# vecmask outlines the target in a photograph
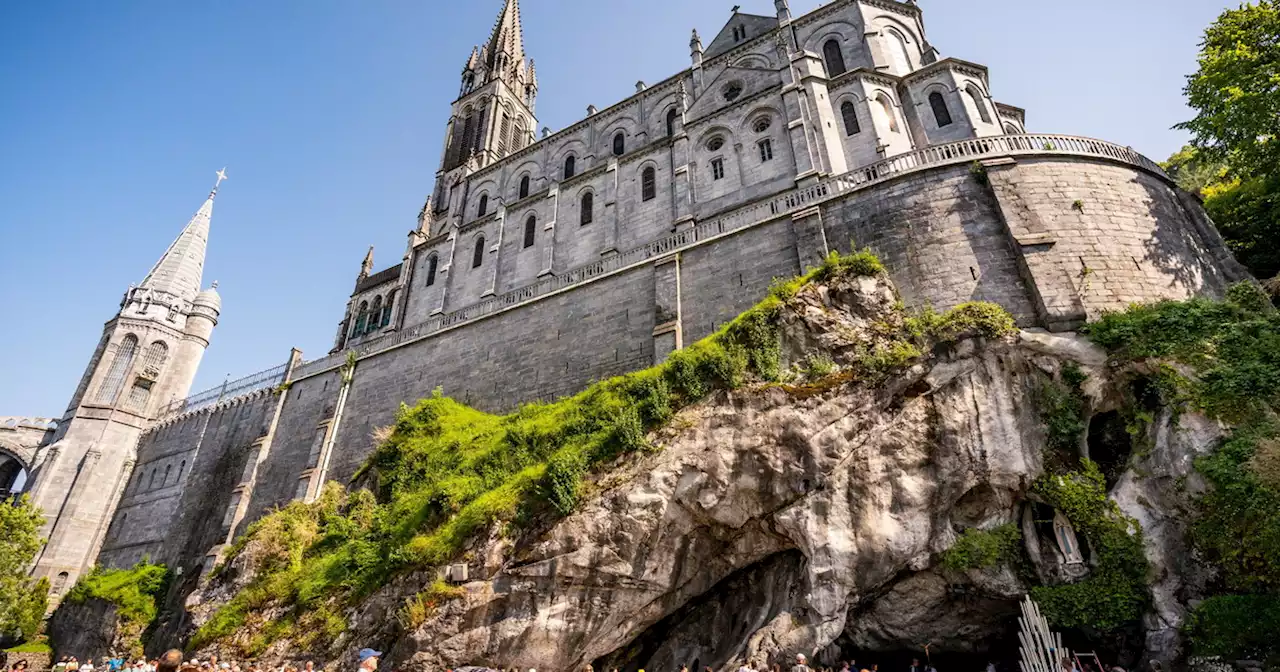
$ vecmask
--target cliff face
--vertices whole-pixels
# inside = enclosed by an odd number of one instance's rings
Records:
[[[472,541],[458,559],[471,579],[414,623],[395,617],[405,600],[435,575],[403,575],[347,612],[349,632],[331,643],[329,655],[379,642],[397,667],[424,670],[479,665],[565,670],[595,662],[596,669],[676,669],[685,664],[732,670],[743,661],[784,662],[798,652],[832,662],[855,651],[882,651],[984,652],[1004,646],[1020,600],[1035,584],[1082,580],[1098,562],[1067,563],[1047,517],[1054,513],[1032,489],[1051,457],[1044,413],[1044,393],[1070,370],[1086,376],[1079,392],[1082,411],[1096,416],[1121,404],[1123,392],[1102,351],[1079,337],[1025,331],[982,335],[963,319],[934,332],[928,352],[895,356],[895,334],[910,331],[883,276],[844,278],[802,287],[781,312],[782,365],[797,375],[791,383],[759,383],[717,393],[685,409],[647,438],[653,447],[592,478],[584,504],[540,533],[514,541],[495,527]],[[1131,460],[1126,448],[1080,435],[1078,452],[1108,451],[1104,458],[1119,465],[1112,495],[1142,525],[1154,596],[1144,625],[1153,656],[1176,658],[1187,590],[1185,530],[1180,522],[1193,456],[1206,452],[1220,437],[1215,425],[1193,414],[1155,420],[1156,448]],[[190,600],[199,626],[255,571],[242,556]],[[1013,537],[1005,546],[970,546],[969,540],[994,540],[1002,530]],[[273,644],[266,657],[291,657],[289,642]]]

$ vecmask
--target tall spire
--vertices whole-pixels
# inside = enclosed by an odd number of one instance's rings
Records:
[[[194,299],[200,288],[214,200],[221,182],[227,178],[225,168],[217,172],[217,180],[207,199],[139,285],[138,290],[148,290],[153,294],[165,294],[189,302]]]
[[[514,72],[513,68],[522,68],[525,57],[522,31],[518,0],[505,0],[505,4],[499,15],[487,46],[487,64],[490,70],[502,77]]]

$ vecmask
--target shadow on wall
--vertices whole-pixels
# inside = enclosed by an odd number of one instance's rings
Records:
[[[1222,297],[1227,286],[1248,276],[1247,272],[1235,261],[1195,197],[1150,176],[1139,174],[1133,179],[1147,192],[1147,207],[1154,224],[1153,234],[1143,243],[1147,253],[1143,260],[1151,264],[1168,278],[1166,287],[1190,295],[1201,293]]]

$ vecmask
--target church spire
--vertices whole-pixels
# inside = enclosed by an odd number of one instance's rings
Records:
[[[505,4],[498,17],[487,47],[486,59],[489,70],[500,79],[523,70],[525,57],[522,30],[518,0],[505,0]]]
[[[225,168],[216,173],[217,179],[206,200],[138,286],[137,291],[145,291],[155,295],[166,295],[188,302],[194,300],[200,288],[214,200],[221,182],[227,178]]]

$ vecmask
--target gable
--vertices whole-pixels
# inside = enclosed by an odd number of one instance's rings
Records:
[[[704,53],[704,59],[710,59],[727,52],[736,46],[774,29],[779,25],[776,17],[762,16],[736,12],[708,46]],[[735,27],[745,31],[745,37],[739,32],[739,38],[735,39]]]
[[[686,113],[686,118],[690,120],[700,119],[719,110],[736,105],[758,93],[780,85],[782,80],[778,71],[746,67],[729,66],[723,69],[717,77],[711,81],[693,102]],[[725,98],[724,90],[732,83],[741,83],[742,91],[730,101]]]

